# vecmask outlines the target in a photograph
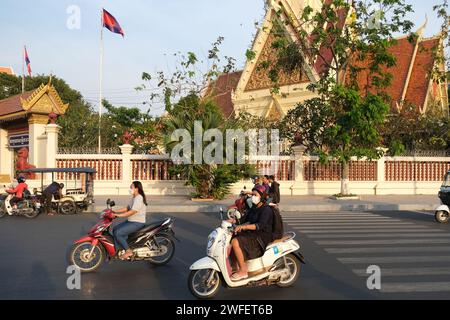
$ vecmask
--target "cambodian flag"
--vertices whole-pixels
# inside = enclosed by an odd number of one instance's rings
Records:
[[[103,18],[102,16],[103,26],[105,27],[109,30],[114,33],[121,34],[123,38],[124,36],[124,32],[123,30],[115,18],[109,12],[104,9],[103,10]]]
[[[24,58],[26,63],[29,76],[31,76],[32,71],[31,68],[30,61],[27,51],[26,46],[24,46]]]

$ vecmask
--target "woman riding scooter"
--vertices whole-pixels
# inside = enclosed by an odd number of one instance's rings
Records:
[[[256,185],[252,190],[252,201],[254,205],[245,216],[243,221],[241,221],[243,224],[236,227],[235,231],[236,235],[231,242],[234,254],[237,259],[239,270],[231,276],[232,281],[237,281],[245,279],[248,277],[247,266],[245,262],[259,257],[263,255],[267,245],[273,241],[272,227],[273,223],[273,213],[271,208],[266,205],[267,195],[265,187],[261,185]],[[229,221],[233,223],[237,221]]]
[[[131,184],[129,192],[132,197],[128,207],[116,211],[115,218],[128,218],[127,221],[123,222],[115,227],[113,233],[116,250],[118,253],[120,248],[126,251],[118,256],[122,260],[127,260],[133,255],[133,251],[129,247],[127,240],[128,236],[129,235],[143,228],[146,222],[146,209],[147,203],[145,193],[144,194],[142,183],[138,181],[135,181]]]
[[[25,178],[21,176],[19,176],[17,180],[18,181],[18,185],[14,188],[5,190],[7,193],[11,194],[15,194],[15,195],[10,201],[10,203],[13,207],[13,211],[17,211],[17,203],[23,200],[23,192],[29,188],[25,182]]]

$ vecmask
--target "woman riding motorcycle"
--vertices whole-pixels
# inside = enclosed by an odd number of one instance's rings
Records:
[[[147,203],[145,193],[144,194],[142,183],[138,181],[135,181],[131,184],[129,192],[132,197],[131,201],[127,207],[116,211],[115,218],[128,218],[127,221],[121,223],[114,228],[113,233],[116,250],[118,253],[120,248],[126,251],[119,255],[120,260],[127,260],[133,255],[133,251],[129,247],[127,240],[128,236],[129,235],[143,228],[146,222],[146,209]]]
[[[29,188],[25,182],[25,178],[21,176],[19,176],[17,180],[18,181],[18,185],[14,188],[5,190],[6,192],[10,194],[14,194],[14,196],[9,203],[13,206],[13,210],[17,210],[17,203],[21,201],[23,198],[23,192]]]
[[[232,281],[238,281],[248,277],[247,267],[245,261],[254,259],[263,255],[266,247],[269,243],[273,241],[272,229],[273,221],[273,210],[266,204],[267,196],[266,189],[261,185],[257,185],[252,190],[252,198],[253,206],[244,217],[243,224],[236,227],[235,230],[236,235],[234,237],[231,242],[235,258],[237,259],[239,270],[231,276]],[[231,223],[236,223],[236,221],[232,219]]]

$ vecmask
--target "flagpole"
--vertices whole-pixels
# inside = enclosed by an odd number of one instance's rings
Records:
[[[25,73],[24,68],[25,52],[25,44],[22,51],[22,93],[24,93],[25,89]]]
[[[103,17],[103,7],[101,10],[101,20],[100,41],[100,74],[99,79],[100,83],[99,98],[99,112],[98,143],[98,153],[100,154],[102,153],[101,146],[101,129],[102,107],[102,102],[103,98],[102,94],[103,84],[103,24],[104,26]]]

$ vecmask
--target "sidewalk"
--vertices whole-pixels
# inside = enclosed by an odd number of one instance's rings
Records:
[[[361,200],[333,200],[326,196],[282,196],[280,205],[282,212],[328,212],[351,211],[432,211],[440,204],[438,196],[422,195],[411,196],[409,195],[397,195],[393,196],[361,196]],[[224,200],[208,202],[194,202],[184,196],[150,196],[148,200],[149,203],[148,212],[157,213],[167,213],[218,212],[222,206],[225,212],[227,206],[233,204],[237,196],[231,196]],[[101,212],[106,206],[107,196],[99,196],[95,198],[95,204],[90,208],[89,212]],[[116,202],[116,207],[121,207],[126,206],[130,199],[130,196],[116,196],[110,198]]]

